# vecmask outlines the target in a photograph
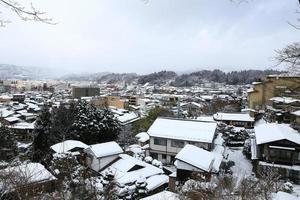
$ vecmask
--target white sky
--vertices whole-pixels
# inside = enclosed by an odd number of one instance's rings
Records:
[[[6,8],[0,6],[0,17],[13,21],[4,28],[0,28],[0,63],[43,67],[62,72],[128,72],[147,73],[162,70],[187,71],[198,69],[211,69],[218,68],[223,70],[256,69],[270,68],[274,63],[272,59],[274,55],[274,50],[279,49],[290,43],[298,41],[300,32],[290,26],[287,22],[296,22],[297,15],[294,11],[299,8],[296,0],[250,0],[249,3],[239,4],[232,3],[228,0],[148,0],[148,4],[141,0],[32,0],[33,4],[40,10],[48,12],[47,16],[51,17],[59,23],[55,26],[40,23],[28,22],[23,22]],[[25,0],[20,2],[29,2]]]

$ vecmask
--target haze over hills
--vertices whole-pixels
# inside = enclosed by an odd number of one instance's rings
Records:
[[[52,70],[44,68],[34,67],[28,67],[6,64],[0,64],[0,79],[15,79],[28,80],[32,80],[47,79],[52,78],[55,76]]]
[[[149,83],[154,84],[164,84],[168,83],[174,86],[191,86],[199,84],[204,81],[223,82],[227,84],[248,84],[261,78],[266,75],[273,74],[277,74],[282,73],[282,71],[272,70],[248,70],[225,72],[217,69],[213,70],[201,70],[189,73],[182,74],[171,71],[164,71],[156,72],[144,75],[140,75],[135,73],[115,73],[107,72],[87,73],[60,75],[56,75],[48,69],[35,67],[28,67],[4,64],[0,64],[0,79],[13,79],[32,80],[51,79],[49,78],[55,79],[73,81],[95,81],[99,83],[106,83],[111,84],[115,83],[124,82],[130,83],[135,82],[141,84]]]

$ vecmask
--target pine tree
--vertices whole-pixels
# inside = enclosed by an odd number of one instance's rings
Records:
[[[34,133],[33,148],[33,161],[39,161],[44,158],[46,152],[48,152],[51,145],[57,141],[57,140],[51,133],[52,122],[51,121],[51,114],[48,108],[44,108],[41,112],[41,113],[37,119],[35,125]]]
[[[10,129],[5,126],[0,126],[0,149],[8,149],[10,150],[12,154],[11,156],[12,156],[16,155],[17,151],[17,147],[15,138],[14,134]]]
[[[73,137],[87,144],[92,144],[110,141],[115,140],[120,131],[120,127],[119,123],[115,119],[113,115],[108,109],[100,110],[96,109],[93,105],[89,105],[85,102],[80,101],[77,105],[77,109],[71,129],[71,134],[72,132]]]
[[[139,199],[146,196],[147,194],[147,187],[146,189],[147,183],[145,178],[141,178],[139,179],[135,182],[136,189],[135,192],[133,196],[135,199]]]

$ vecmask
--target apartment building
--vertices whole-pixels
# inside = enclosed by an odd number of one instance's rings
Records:
[[[257,82],[253,83],[253,88],[249,90],[248,91],[248,103],[250,108],[256,109],[260,109],[264,107],[267,101],[273,97],[291,96],[291,97],[300,99],[300,76],[294,76],[274,75],[270,75],[266,77],[266,79],[262,82]]]
[[[100,93],[100,88],[96,87],[89,87],[91,86],[85,87],[81,87],[73,86],[72,89],[72,97],[74,98],[89,97],[94,96],[98,96]]]

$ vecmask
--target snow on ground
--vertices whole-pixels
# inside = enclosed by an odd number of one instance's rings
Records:
[[[293,185],[293,193],[292,194],[300,199],[300,185],[294,184]]]
[[[247,159],[243,153],[242,154],[243,148],[244,147],[232,148],[228,148],[227,146],[225,154],[227,158],[227,160],[234,161],[235,164],[231,169],[233,173],[233,177],[237,179],[236,185],[237,187],[240,181],[241,181],[243,177],[250,176],[252,173],[252,169],[253,167],[251,161]]]

